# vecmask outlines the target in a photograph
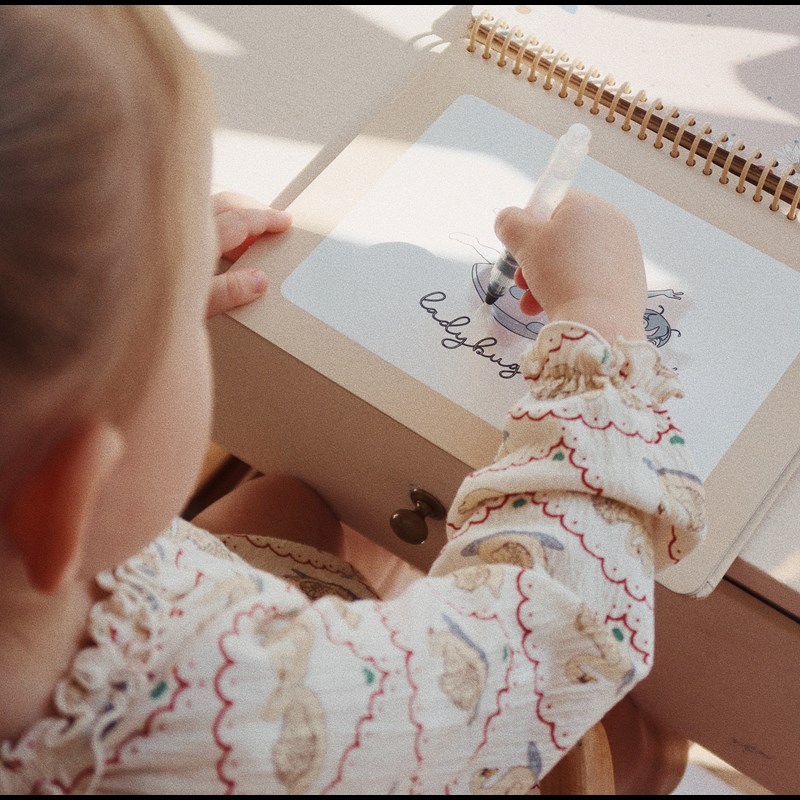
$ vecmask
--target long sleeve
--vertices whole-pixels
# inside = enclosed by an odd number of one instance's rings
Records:
[[[545,327],[523,364],[530,392],[510,413],[497,461],[465,478],[447,518],[448,541],[429,573],[392,601],[346,601],[331,595],[312,602],[295,587],[215,549],[200,533],[159,539],[144,556],[105,578],[112,597],[96,615],[95,647],[83,662],[102,675],[65,688],[61,703],[93,708],[91,764],[61,774],[61,784],[104,792],[343,793],[523,793],[529,791],[577,739],[648,672],[653,662],[653,576],[693,548],[704,529],[702,485],[693,472],[686,440],[662,405],[679,390],[676,377],[660,365],[656,349],[644,342],[609,344],[589,328],[559,322]],[[117,686],[114,696],[87,687]]]

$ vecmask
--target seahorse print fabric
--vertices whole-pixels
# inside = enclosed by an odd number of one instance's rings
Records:
[[[501,794],[534,792],[539,780],[594,722],[650,671],[653,660],[653,573],[674,563],[695,546],[704,532],[703,492],[684,437],[663,406],[680,388],[675,374],[661,367],[656,349],[645,342],[606,343],[595,331],[575,324],[554,323],[544,328],[523,364],[530,391],[511,411],[496,462],[466,477],[448,515],[448,541],[429,573],[392,601],[379,601],[350,566],[310,548],[283,542],[223,542],[181,520],[134,559],[97,578],[108,597],[95,606],[88,626],[95,645],[83,650],[55,694],[56,716],[38,721],[18,742],[0,747],[0,787],[7,793],[446,793]],[[243,560],[248,548],[279,553],[270,573]]]

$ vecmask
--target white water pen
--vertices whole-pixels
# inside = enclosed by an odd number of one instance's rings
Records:
[[[587,154],[591,133],[585,125],[574,123],[558,141],[548,162],[540,176],[526,205],[526,209],[530,211],[538,221],[547,221],[566,195]],[[514,278],[518,263],[506,249],[493,265],[486,290],[485,303],[490,306],[495,303],[514,282]]]

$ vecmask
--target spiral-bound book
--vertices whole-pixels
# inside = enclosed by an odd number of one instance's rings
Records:
[[[643,323],[648,338],[685,383],[687,396],[672,408],[692,446],[707,489],[711,527],[708,543],[662,576],[664,586],[685,594],[704,596],[718,583],[794,471],[800,446],[796,397],[800,396],[800,326],[796,325],[800,291],[800,224],[796,220],[800,191],[794,173],[673,108],[613,79],[597,67],[493,11],[476,11],[464,27],[464,39],[452,43],[323,170],[291,206],[296,224],[288,236],[258,246],[242,260],[258,259],[281,284],[281,292],[235,315],[246,326],[473,469],[493,459],[506,412],[525,390],[518,359],[548,320],[521,314],[514,290],[503,296],[488,313],[482,301],[490,266],[501,248],[493,232],[494,216],[503,206],[524,204],[557,139],[574,121],[586,124],[593,134],[589,155],[575,185],[612,201],[636,222],[648,277],[648,301]]]

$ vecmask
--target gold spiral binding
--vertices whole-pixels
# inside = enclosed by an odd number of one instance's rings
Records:
[[[660,98],[656,98],[647,109],[641,123],[640,130],[636,137],[640,140],[646,140],[647,136],[646,132],[649,127],[650,120],[656,111],[663,109],[663,105]]]
[[[536,71],[543,57],[552,53],[553,49],[548,42],[543,42],[537,50],[529,71],[528,78],[528,82],[532,83],[537,80]]]
[[[781,198],[783,188],[791,175],[795,174],[795,170],[793,166],[789,166],[784,171],[780,177],[777,189],[774,195],[773,200],[769,207],[770,211],[778,211],[779,207],[779,202]]]
[[[507,23],[498,19],[497,19],[492,26],[486,38],[483,51],[482,57],[487,60],[491,58],[491,49],[494,38],[498,28],[503,27],[503,28],[507,27]]]
[[[794,221],[797,215],[798,203],[800,203],[800,187],[799,185],[795,192],[795,194],[791,202],[789,211],[788,211],[786,216],[789,221]]]
[[[686,163],[687,166],[693,167],[696,162],[695,159],[695,155],[701,142],[705,141],[705,137],[712,133],[712,127],[709,125],[705,125],[701,134],[695,136],[695,138],[691,145]]]
[[[564,50],[560,50],[552,60],[546,74],[543,86],[544,89],[549,91],[551,89],[554,72],[561,61],[566,62],[568,59]]]
[[[746,192],[745,183],[746,177],[750,170],[751,165],[762,157],[762,152],[757,150],[750,155],[746,161],[738,182],[736,188],[736,192],[740,194]],[[761,182],[761,176],[758,181]]]
[[[474,19],[469,42],[467,49],[470,52],[474,52],[476,48],[476,43],[478,35],[481,32],[483,21],[490,21],[494,19],[493,15],[488,11],[483,11],[478,17]]]
[[[678,158],[680,154],[679,151],[679,145],[683,138],[683,134],[688,128],[693,127],[696,123],[696,118],[690,114],[680,127],[673,142],[673,145],[670,151],[670,156],[673,158]]]
[[[611,74],[607,74],[603,79],[599,87],[595,89],[594,96],[594,101],[590,110],[593,115],[599,114],[599,102],[602,97],[606,87],[613,86],[615,85],[615,80]]]
[[[505,67],[508,49],[512,41],[516,38],[522,38],[522,32],[517,27],[511,31],[510,35],[506,35],[498,57],[497,66],[501,68]]]
[[[583,96],[588,86],[590,80],[600,76],[599,70],[593,65],[586,71],[582,78],[573,104],[579,107],[584,104]]]
[[[519,75],[521,72],[521,63],[524,56],[528,51],[529,46],[535,47],[539,42],[535,36],[531,34],[532,35],[527,36],[521,46],[519,46],[512,71],[514,75]]]
[[[647,102],[647,97],[644,90],[640,90],[630,102],[621,127],[623,131],[629,131],[631,128],[631,120],[636,109],[642,104]]]
[[[715,140],[708,154],[704,167],[702,171],[704,175],[711,175],[712,173],[711,164],[713,163],[714,155],[721,144],[728,141],[729,137],[727,133],[721,133]]]
[[[636,138],[645,141],[650,130],[655,132],[654,148],[663,149],[665,141],[673,143],[669,151],[671,158],[679,158],[681,150],[688,151],[686,166],[693,167],[699,157],[704,159],[703,175],[711,175],[715,165],[721,168],[720,183],[727,184],[732,176],[737,179],[736,192],[741,195],[747,191],[747,184],[754,186],[753,200],[760,203],[764,191],[772,195],[771,211],[779,211],[781,201],[788,205],[787,218],[792,221],[797,218],[800,205],[800,183],[789,180],[798,173],[793,167],[786,167],[779,176],[774,171],[780,162],[774,159],[768,164],[755,163],[763,156],[757,151],[745,155],[746,146],[740,139],[728,146],[729,135],[723,131],[711,140],[712,127],[706,123],[698,130],[693,130],[697,119],[687,115],[679,125],[677,119],[682,116],[677,107],[671,107],[668,113],[662,113],[664,106],[659,98],[649,103],[645,92],[641,90],[631,97],[631,86],[625,82],[618,86],[610,74],[604,76],[594,64],[587,69],[580,60],[570,58],[563,49],[556,51],[547,41],[541,44],[532,32],[523,39],[523,32],[494,17],[490,10],[485,10],[473,18],[466,49],[471,53],[481,44],[483,59],[490,60],[493,52],[499,54],[497,65],[503,69],[513,56],[512,74],[521,75],[524,63],[528,70],[527,81],[534,84],[537,80],[537,71],[544,76],[543,89],[550,90],[554,84],[559,84],[558,97],[566,99],[573,90],[575,106],[582,107],[587,97],[593,100],[589,112],[598,115],[601,105],[608,109],[605,119],[611,124],[621,118],[621,129],[627,132],[636,124],[640,127]]]
[[[731,167],[734,157],[740,152],[746,148],[746,146],[743,141],[739,141],[729,149],[728,155],[723,166],[723,169],[719,179],[720,184],[726,184],[729,182],[728,173]]]
[[[576,70],[580,71],[584,69],[584,64],[580,61],[572,61],[569,65],[563,76],[561,86],[559,93],[559,98],[566,98],[568,95],[567,88],[569,85],[573,74]]]
[[[762,172],[757,182],[753,198],[754,202],[761,202],[762,198],[762,189],[768,177],[779,164],[778,160],[773,159],[769,165],[769,166],[762,168]]]
[[[620,86],[615,94],[609,109],[608,113],[605,118],[607,122],[612,123],[615,121],[615,117],[616,109],[621,99],[623,94],[630,94],[631,90],[631,87],[629,83],[625,82]]]
[[[657,132],[656,138],[653,145],[655,149],[661,149],[663,146],[663,138],[667,128],[671,120],[676,118],[680,115],[677,107],[673,107],[668,115],[665,116],[660,125]]]

